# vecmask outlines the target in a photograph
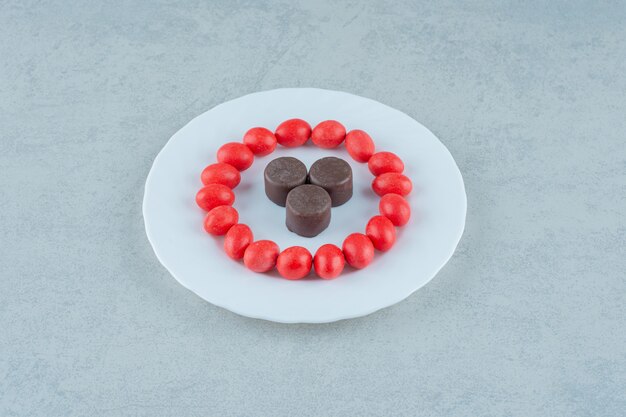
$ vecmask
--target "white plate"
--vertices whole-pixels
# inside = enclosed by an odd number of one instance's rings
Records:
[[[399,302],[431,280],[452,255],[463,232],[466,213],[466,197],[462,177],[454,160],[442,143],[426,128],[402,112],[372,100],[341,92],[308,88],[292,88],[254,93],[222,104],[195,118],[172,137],[156,158],[146,181],[143,209],[146,233],[159,260],[181,284],[209,302],[245,316],[287,323],[301,322],[320,323],[362,316]],[[215,161],[216,150],[225,142],[240,141],[246,130],[255,126],[263,126],[273,130],[281,121],[296,117],[303,118],[313,126],[322,120],[337,119],[348,129],[364,129],[374,139],[377,150],[393,151],[405,161],[405,173],[413,180],[414,190],[409,198],[413,213],[411,221],[399,231],[396,245],[386,254],[378,253],[371,265],[359,272],[348,267],[339,278],[329,281],[318,279],[289,281],[272,274],[256,274],[246,269],[242,263],[230,260],[222,250],[223,239],[206,235],[202,226],[204,214],[195,204],[194,197],[201,184],[199,176],[205,166]],[[236,199],[234,206],[240,213],[240,222],[250,225],[256,239],[273,239],[283,249],[292,245],[306,246],[312,253],[323,243],[333,243],[341,247],[343,239],[352,232],[363,232],[368,219],[378,213],[378,198],[371,189],[372,176],[365,165],[354,162],[343,148],[332,150],[317,149],[310,142],[304,147],[288,149],[280,146],[269,156],[256,159],[254,165],[243,173],[241,184],[235,189]],[[264,194],[263,169],[272,158],[288,155],[295,156],[309,166],[321,156],[336,155],[351,163],[354,175],[354,196],[348,203],[333,209],[330,227],[315,238],[303,238],[286,230],[284,209],[271,203]]]

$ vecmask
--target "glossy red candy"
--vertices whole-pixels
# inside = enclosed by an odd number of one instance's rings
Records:
[[[395,242],[396,238],[396,231],[392,222],[386,217],[379,215],[371,218],[366,227],[366,234],[376,249],[383,252],[389,250]]]
[[[286,147],[296,147],[305,144],[311,135],[311,127],[307,122],[301,119],[290,119],[282,123],[276,128],[275,135],[278,143]]]
[[[210,234],[217,235],[225,235],[233,225],[237,224],[238,220],[238,212],[233,207],[224,205],[213,208],[207,214],[204,221],[205,231]]]
[[[255,127],[248,130],[243,137],[244,144],[248,146],[253,153],[258,156],[264,156],[273,152],[277,145],[277,140],[274,134],[268,129],[261,127]]]
[[[272,241],[268,240],[260,240],[252,243],[245,249],[243,261],[246,267],[255,272],[267,272],[274,268],[280,251],[278,245]]]
[[[306,248],[298,246],[294,246],[286,249],[282,252],[279,255],[276,262],[276,267],[281,276],[287,279],[294,280],[303,278],[309,274],[312,264],[312,257],[310,253]]]
[[[371,263],[374,257],[374,247],[370,239],[365,235],[361,233],[353,233],[344,240],[342,249],[346,262],[353,267],[359,269],[365,268],[367,266]]]
[[[198,191],[195,198],[197,205],[205,211],[209,211],[218,206],[226,205],[229,206],[233,204],[235,199],[235,195],[229,187],[221,184],[209,184]]]
[[[226,163],[231,165],[240,171],[244,171],[250,167],[254,161],[254,155],[248,146],[242,143],[231,142],[223,145],[217,150],[217,160],[222,163]]]
[[[409,221],[411,214],[411,209],[409,203],[401,195],[393,193],[390,193],[383,195],[379,203],[379,210],[380,214],[386,217],[396,226],[404,226]]]
[[[229,257],[236,260],[243,259],[246,248],[253,242],[253,234],[250,228],[244,224],[236,224],[231,227],[225,235],[224,246],[224,250]]]
[[[344,268],[345,260],[343,253],[340,248],[332,244],[324,244],[316,252],[313,261],[315,271],[318,276],[323,279],[333,279],[340,275]]]
[[[409,178],[402,174],[389,172],[376,177],[372,184],[373,191],[380,196],[390,193],[394,193],[403,196],[408,195],[412,190],[412,184]]]
[[[240,183],[241,176],[238,170],[230,164],[224,163],[215,163],[206,167],[201,174],[201,180],[204,185],[215,184],[221,184],[233,189]]]
[[[374,153],[375,149],[374,143],[370,136],[365,131],[356,129],[349,132],[346,136],[345,141],[345,145],[348,152],[355,161],[363,163],[368,161]]]
[[[385,173],[391,172],[398,173],[402,173],[404,169],[404,165],[402,161],[398,156],[391,152],[378,152],[373,154],[368,161],[368,167],[370,171],[374,176],[378,176]]]
[[[327,120],[320,123],[312,130],[311,139],[316,146],[327,149],[335,148],[343,142],[346,136],[346,129],[342,124],[334,120]]]

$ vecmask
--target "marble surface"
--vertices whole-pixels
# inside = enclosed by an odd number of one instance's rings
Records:
[[[484,2],[463,5],[457,2],[216,2],[48,2],[4,0],[0,4],[0,410],[1,416],[401,416],[622,416],[626,414],[626,76],[626,9],[623,2]],[[282,87],[310,86],[341,90],[372,98],[402,110],[429,127],[453,153],[464,175],[469,202],[466,232],[453,259],[430,284],[400,304],[367,317],[325,325],[283,325],[243,318],[204,302],[178,284],[158,262],[146,239],[141,215],[142,187],[153,158],[171,135],[193,117],[219,103],[250,92]]]

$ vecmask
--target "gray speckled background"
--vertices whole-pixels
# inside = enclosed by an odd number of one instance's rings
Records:
[[[626,7],[623,2],[559,1],[483,1],[463,6],[455,2],[353,2],[335,6],[330,2],[119,2],[118,6],[89,2],[3,1],[0,11],[0,415],[9,416],[449,416],[625,416],[626,408]],[[469,202],[466,233],[453,259],[429,285],[398,305],[363,318],[326,325],[283,325],[243,318],[208,304],[176,283],[155,258],[144,234],[141,210],[143,184],[153,158],[173,133],[195,116],[221,102],[254,91],[284,86],[311,86],[343,90],[375,99],[404,111],[430,128],[450,149],[464,174]]]

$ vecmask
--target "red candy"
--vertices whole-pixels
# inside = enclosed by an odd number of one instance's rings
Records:
[[[278,245],[272,241],[268,240],[260,240],[250,244],[246,249],[244,253],[244,263],[246,267],[255,272],[267,272],[274,268],[280,251]]]
[[[374,143],[370,136],[364,130],[352,130],[345,136],[345,145],[348,152],[355,161],[364,163],[368,161],[374,153],[375,149]]]
[[[371,240],[365,235],[361,233],[353,233],[344,240],[342,249],[346,262],[353,267],[359,269],[365,268],[367,266],[371,263],[374,257],[374,247]]]
[[[222,163],[215,163],[208,166],[202,171],[201,180],[204,185],[215,184],[221,184],[233,189],[240,183],[241,176],[238,170],[230,164]]]
[[[396,232],[393,223],[387,218],[383,216],[375,216],[371,218],[366,227],[366,234],[376,249],[383,252],[389,250],[395,242],[396,238]]]
[[[248,146],[242,143],[231,142],[223,145],[217,150],[217,158],[219,162],[230,164],[238,170],[243,171],[249,168],[252,164],[254,160],[254,155]]]
[[[221,184],[209,184],[198,191],[195,198],[197,205],[205,211],[209,211],[218,206],[224,205],[229,206],[233,204],[235,199],[234,194],[230,188]]]
[[[335,148],[343,142],[346,136],[346,129],[342,124],[334,120],[329,120],[319,123],[313,130],[311,136],[312,141],[317,147],[328,149]]]
[[[282,123],[276,128],[275,135],[278,143],[286,147],[296,147],[305,144],[311,135],[311,127],[307,122],[301,119],[290,119]]]
[[[404,169],[404,165],[402,161],[398,156],[393,153],[389,152],[379,152],[372,155],[368,162],[368,167],[370,171],[374,176],[378,176],[385,173],[391,172],[398,173],[402,173]]]
[[[224,205],[213,208],[207,214],[204,221],[205,231],[210,234],[217,235],[225,235],[233,225],[237,224],[238,220],[238,212],[233,207]]]
[[[253,242],[253,234],[250,228],[244,224],[236,224],[231,227],[226,234],[224,242],[224,250],[229,257],[236,260],[243,259],[245,251],[249,244]]]
[[[247,131],[243,137],[243,141],[256,156],[264,156],[273,152],[277,145],[277,140],[274,134],[268,129],[261,127],[254,127]]]
[[[409,178],[402,174],[389,172],[376,177],[372,184],[373,191],[380,196],[391,193],[400,194],[398,195],[404,196],[408,195],[412,189],[412,184]]]
[[[379,213],[387,218],[396,226],[404,226],[409,221],[411,214],[411,209],[409,204],[401,195],[393,193],[390,193],[383,195],[379,203]]]
[[[276,262],[276,267],[281,276],[287,279],[292,280],[300,279],[309,274],[312,264],[312,257],[310,253],[306,248],[298,246],[294,246],[286,249],[282,252],[279,255]]]
[[[340,248],[332,244],[324,244],[316,252],[314,258],[313,263],[316,274],[323,279],[333,279],[340,275],[344,268],[345,262],[344,256]]]

